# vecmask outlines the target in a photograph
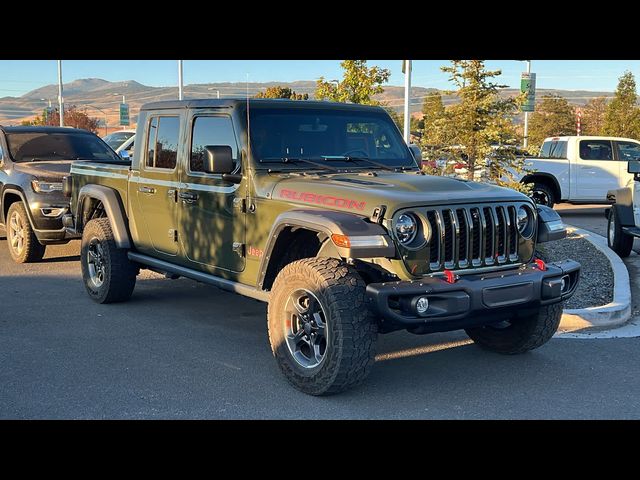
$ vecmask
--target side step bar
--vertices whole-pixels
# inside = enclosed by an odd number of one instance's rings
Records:
[[[215,286],[224,290],[235,293],[261,301],[268,302],[270,296],[270,292],[262,291],[252,287],[188,268],[172,264],[168,262],[135,252],[128,252],[128,258],[132,261],[166,272],[171,273]]]

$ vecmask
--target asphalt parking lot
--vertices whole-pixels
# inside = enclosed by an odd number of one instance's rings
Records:
[[[0,419],[156,419],[324,419],[435,419],[640,418],[640,342],[639,338],[586,340],[558,338],[529,354],[510,357],[484,352],[459,332],[422,336],[400,332],[380,337],[377,361],[367,382],[359,388],[332,397],[314,398],[290,388],[271,356],[266,329],[265,304],[187,280],[169,280],[152,273],[141,274],[131,302],[115,305],[97,305],[87,297],[80,279],[79,242],[49,248],[44,263],[18,266],[11,261],[3,235],[0,231]]]

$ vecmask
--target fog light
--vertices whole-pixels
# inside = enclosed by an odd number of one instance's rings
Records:
[[[415,304],[415,307],[418,314],[423,315],[428,311],[429,307],[429,301],[427,297],[424,296],[419,298],[418,299]]]
[[[570,279],[568,275],[566,275],[561,278],[561,293],[565,293],[568,291],[570,284]]]

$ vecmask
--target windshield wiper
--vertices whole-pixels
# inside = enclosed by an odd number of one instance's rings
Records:
[[[411,168],[404,166],[390,166],[370,159],[366,157],[346,156],[337,156],[324,156],[322,157],[329,161],[331,160],[344,161],[357,161],[366,162],[376,167],[389,171],[393,171],[395,172],[399,169],[403,171],[406,168]]]
[[[326,164],[316,162],[312,160],[306,158],[298,157],[267,157],[259,160],[260,163],[279,162],[277,163],[303,162],[324,169],[332,171],[341,171],[337,168]]]

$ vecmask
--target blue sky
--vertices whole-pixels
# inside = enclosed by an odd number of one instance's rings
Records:
[[[184,85],[192,83],[227,82],[243,82],[249,73],[249,80],[258,82],[273,81],[314,80],[322,76],[328,79],[341,78],[340,60],[186,60],[184,64]],[[618,77],[626,70],[632,71],[640,79],[640,61],[589,61],[532,60],[532,71],[537,72],[537,87],[576,90],[611,91],[615,89]],[[80,78],[101,78],[112,81],[135,80],[146,85],[159,86],[177,85],[177,62],[172,60],[70,60],[63,62],[63,81],[67,82]],[[18,96],[44,85],[57,82],[57,68],[55,60],[0,60],[0,96]],[[448,88],[447,75],[441,72],[439,67],[449,62],[446,60],[415,60],[414,64],[413,85],[441,89]],[[512,60],[496,61],[487,61],[487,67],[502,69],[501,81],[510,86],[519,86],[519,74],[524,70],[524,62]],[[369,60],[369,64],[391,69],[392,75],[389,83],[393,85],[403,85],[403,77],[400,60]]]

